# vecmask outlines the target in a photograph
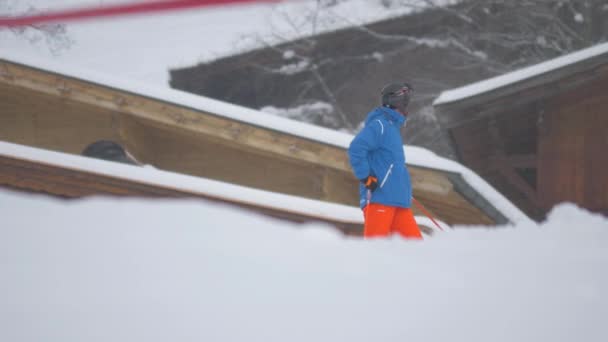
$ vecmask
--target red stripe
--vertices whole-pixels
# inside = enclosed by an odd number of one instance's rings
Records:
[[[9,27],[22,26],[54,22],[60,22],[87,19],[87,18],[104,17],[166,11],[198,7],[244,3],[267,2],[277,2],[281,0],[158,0],[132,4],[126,4],[92,8],[77,9],[51,13],[46,13],[28,16],[14,17],[0,17],[0,27]]]
[[[414,202],[423,212],[435,225],[437,227],[442,231],[444,231],[444,229],[437,223],[433,217],[419,201],[412,197],[412,198]]]

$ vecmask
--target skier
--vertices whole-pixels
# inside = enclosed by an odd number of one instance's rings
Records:
[[[411,210],[412,198],[412,190],[410,176],[405,163],[405,157],[400,129],[405,124],[408,114],[407,109],[413,89],[408,83],[400,82],[387,84],[381,91],[381,106],[376,108],[369,113],[365,121],[365,126],[355,137],[349,146],[348,153],[351,166],[356,177],[361,181],[360,188],[360,205],[363,210],[365,222],[364,227],[364,238],[381,237],[387,237],[396,232],[406,239],[422,239],[422,235]]]

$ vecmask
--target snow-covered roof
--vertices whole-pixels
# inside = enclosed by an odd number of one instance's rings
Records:
[[[5,156],[47,165],[51,165],[78,171],[123,179],[135,182],[168,188],[194,194],[223,199],[228,201],[262,207],[273,208],[313,217],[317,217],[336,221],[357,223],[362,221],[360,208],[325,202],[265,191],[204,178],[160,170],[150,166],[141,167],[65,153],[37,148],[0,141],[0,156]]]
[[[170,88],[148,84],[137,81],[127,80],[90,70],[80,69],[71,65],[57,63],[29,55],[12,53],[8,51],[0,51],[0,58],[15,63],[90,82],[104,86],[195,109],[204,112],[277,131],[311,140],[342,148],[348,148],[353,136],[349,134],[318,126],[281,117],[249,108]],[[461,172],[460,165],[448,159],[443,158],[426,149],[412,146],[406,146],[407,164],[451,172]]]
[[[127,80],[89,70],[80,69],[71,65],[62,64],[30,55],[17,53],[9,51],[0,51],[0,59],[42,70],[90,82],[104,86],[163,101],[224,117],[311,140],[347,149],[353,136],[349,134],[280,117],[259,111],[209,98],[162,86],[156,86],[136,81]],[[413,146],[404,146],[408,165],[411,165],[460,174],[477,192],[481,194],[505,216],[513,223],[529,220],[527,216],[474,172],[457,162],[441,157],[426,149]]]
[[[363,224],[363,217],[360,209],[356,207],[288,195],[246,187],[209,179],[160,170],[150,166],[141,167],[98,159],[37,148],[0,141],[0,156],[10,157],[46,165],[50,165],[72,170],[121,179],[154,186],[181,191],[186,193],[219,199],[232,203],[250,205],[254,207],[273,209],[300,215],[334,222],[358,224]],[[416,222],[427,227],[436,228],[429,218],[416,216]],[[438,221],[442,227],[450,228],[446,222]]]
[[[492,91],[503,87],[529,79],[564,67],[573,64],[604,54],[608,54],[608,43],[598,44],[598,45],[569,54],[541,63],[502,75],[443,92],[440,95],[433,103],[434,106],[454,102]]]
[[[43,197],[0,191],[0,273],[2,281],[0,288],[0,340],[14,342],[39,341],[209,341],[218,342],[241,341],[288,342],[333,341],[517,342],[607,342],[608,330],[604,322],[608,309],[608,218],[564,203],[552,210],[544,224],[525,224],[512,229],[455,229],[422,242],[398,238],[367,240],[343,237],[321,225],[297,226],[240,210],[184,200],[107,199],[96,198],[70,203]]]

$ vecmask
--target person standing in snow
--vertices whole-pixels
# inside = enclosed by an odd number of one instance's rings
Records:
[[[405,157],[402,138],[400,130],[405,124],[408,114],[407,110],[413,88],[407,83],[399,82],[386,85],[381,92],[381,106],[376,108],[369,113],[365,121],[365,126],[353,139],[348,150],[349,160],[355,176],[360,180],[360,205],[363,210],[365,219],[364,230],[364,238],[383,237],[396,233],[407,239],[422,239],[422,235],[411,210],[412,200],[412,189],[410,176],[405,163]]]

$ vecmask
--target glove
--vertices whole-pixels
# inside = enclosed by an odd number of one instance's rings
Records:
[[[370,175],[364,179],[361,179],[361,181],[366,188],[373,192],[378,186],[378,181],[376,177]]]

